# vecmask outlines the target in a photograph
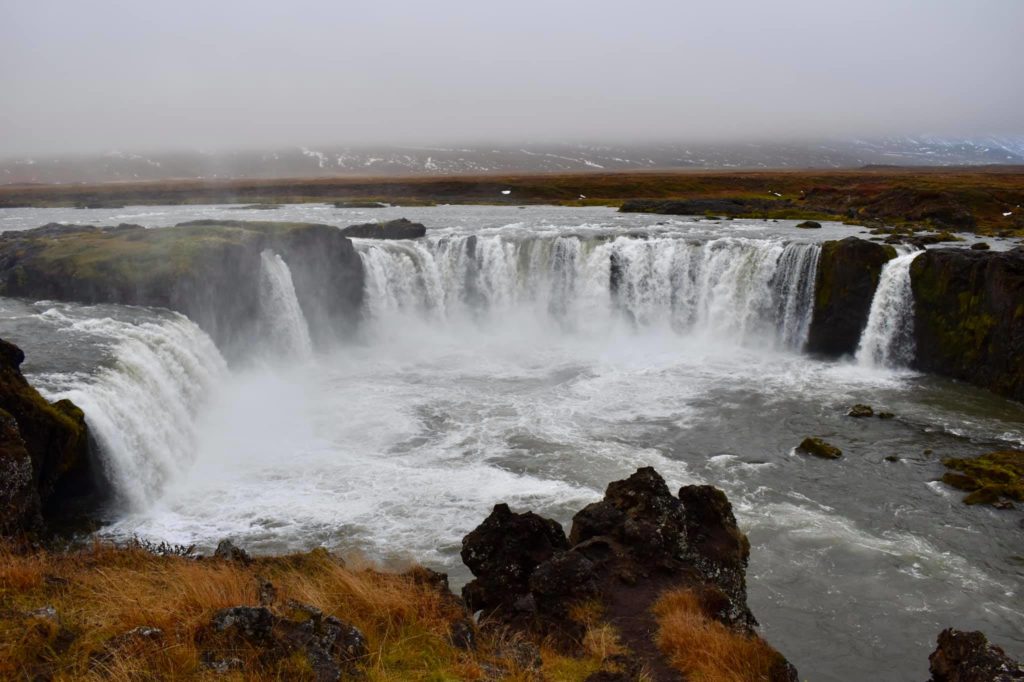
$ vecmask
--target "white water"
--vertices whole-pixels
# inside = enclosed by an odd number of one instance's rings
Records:
[[[66,330],[117,339],[113,352],[114,364],[100,368],[94,373],[49,377],[55,398],[69,398],[85,411],[89,426],[99,445],[103,464],[120,502],[130,509],[146,509],[163,491],[167,483],[190,469],[195,460],[197,436],[197,418],[212,390],[228,376],[226,364],[210,338],[184,316],[173,314],[163,321],[136,323],[105,318],[79,320],[69,325]],[[56,309],[43,315],[62,315]]]
[[[312,343],[308,325],[297,298],[290,270],[281,256],[270,250],[264,250],[261,254],[260,295],[266,339],[273,351],[295,358],[306,358],[312,354]]]
[[[635,328],[671,330],[720,338],[734,342],[763,342],[797,350],[806,342],[819,248],[816,244],[787,244],[771,239],[721,238],[708,241],[690,241],[678,238],[621,236],[610,240],[569,236],[509,239],[498,236],[451,236],[399,242],[357,241],[366,272],[367,305],[372,319],[378,322],[412,315],[435,321],[494,320],[516,315],[537,326],[589,333],[607,333],[624,324]]]
[[[910,268],[912,261],[924,251],[914,251],[899,255],[885,264],[871,305],[868,320],[859,342],[856,359],[861,366],[894,368],[907,367],[913,361],[915,349],[913,334],[914,307],[910,276]]]

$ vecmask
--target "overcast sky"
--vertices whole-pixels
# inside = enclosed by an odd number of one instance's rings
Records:
[[[1024,0],[615,0],[509,0],[418,0],[0,0],[0,156],[118,150],[133,151],[385,143],[680,140],[896,134],[1024,134]]]

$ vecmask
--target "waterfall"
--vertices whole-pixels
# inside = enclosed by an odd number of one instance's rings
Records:
[[[899,255],[884,265],[871,305],[868,320],[861,337],[856,355],[857,363],[863,366],[884,367],[905,367],[914,360],[913,319],[914,315],[910,271],[913,260],[923,252],[919,250]]]
[[[78,329],[118,340],[113,350],[113,363],[90,375],[68,375],[66,384],[47,396],[53,399],[69,398],[84,410],[91,431],[98,442],[103,465],[121,502],[133,509],[142,508],[161,492],[167,482],[190,467],[195,454],[196,418],[210,390],[227,376],[226,364],[212,341],[200,328],[182,315],[172,314],[168,319],[156,322],[133,323],[106,318],[86,320],[74,323]]]
[[[820,248],[817,244],[788,243],[767,239],[726,238],[692,242],[681,238],[629,236],[584,238],[575,235],[526,237],[478,236],[438,236],[412,241],[355,240],[366,272],[366,305],[371,320],[414,314],[435,322],[528,312],[541,320],[575,331],[593,331],[624,320],[638,328],[662,327],[682,333],[700,333],[742,341],[769,340],[773,345],[799,350],[805,342],[812,310],[814,281]]]
[[[312,344],[308,325],[297,298],[289,268],[281,256],[270,250],[265,250],[261,253],[260,298],[266,337],[274,351],[293,357],[308,357],[312,352]]]

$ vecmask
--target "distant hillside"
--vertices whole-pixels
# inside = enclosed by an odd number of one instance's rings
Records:
[[[144,155],[113,151],[102,155],[53,158],[23,158],[0,161],[0,184],[29,183],[61,183],[195,179],[431,175],[539,172],[618,171],[649,169],[749,169],[856,168],[873,165],[913,166],[1012,165],[1024,165],[1024,135],[1019,136],[958,139],[926,137],[791,143],[615,145],[548,145],[449,147],[320,147],[225,153],[186,152]]]

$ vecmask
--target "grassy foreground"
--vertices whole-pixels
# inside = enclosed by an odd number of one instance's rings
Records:
[[[315,679],[307,660],[299,655],[272,658],[258,648],[237,643],[229,650],[210,650],[209,625],[214,612],[231,606],[263,604],[280,613],[301,602],[357,627],[366,637],[369,652],[358,664],[358,674],[369,680],[583,680],[597,671],[614,672],[623,651],[613,627],[603,622],[595,604],[577,604],[572,616],[588,626],[577,649],[569,654],[542,640],[528,645],[521,635],[481,622],[473,648],[456,647],[450,633],[468,618],[459,601],[437,584],[436,575],[416,568],[399,575],[350,565],[323,550],[244,562],[154,553],[141,546],[118,547],[97,543],[79,550],[59,552],[0,545],[0,679],[108,680],[175,679]],[[659,628],[655,639],[671,665],[696,680],[731,682],[766,679],[766,671],[777,655],[763,640],[734,632],[702,614],[698,599],[682,590],[666,594],[654,608]],[[204,653],[238,658],[245,667],[223,675],[204,666]]]

